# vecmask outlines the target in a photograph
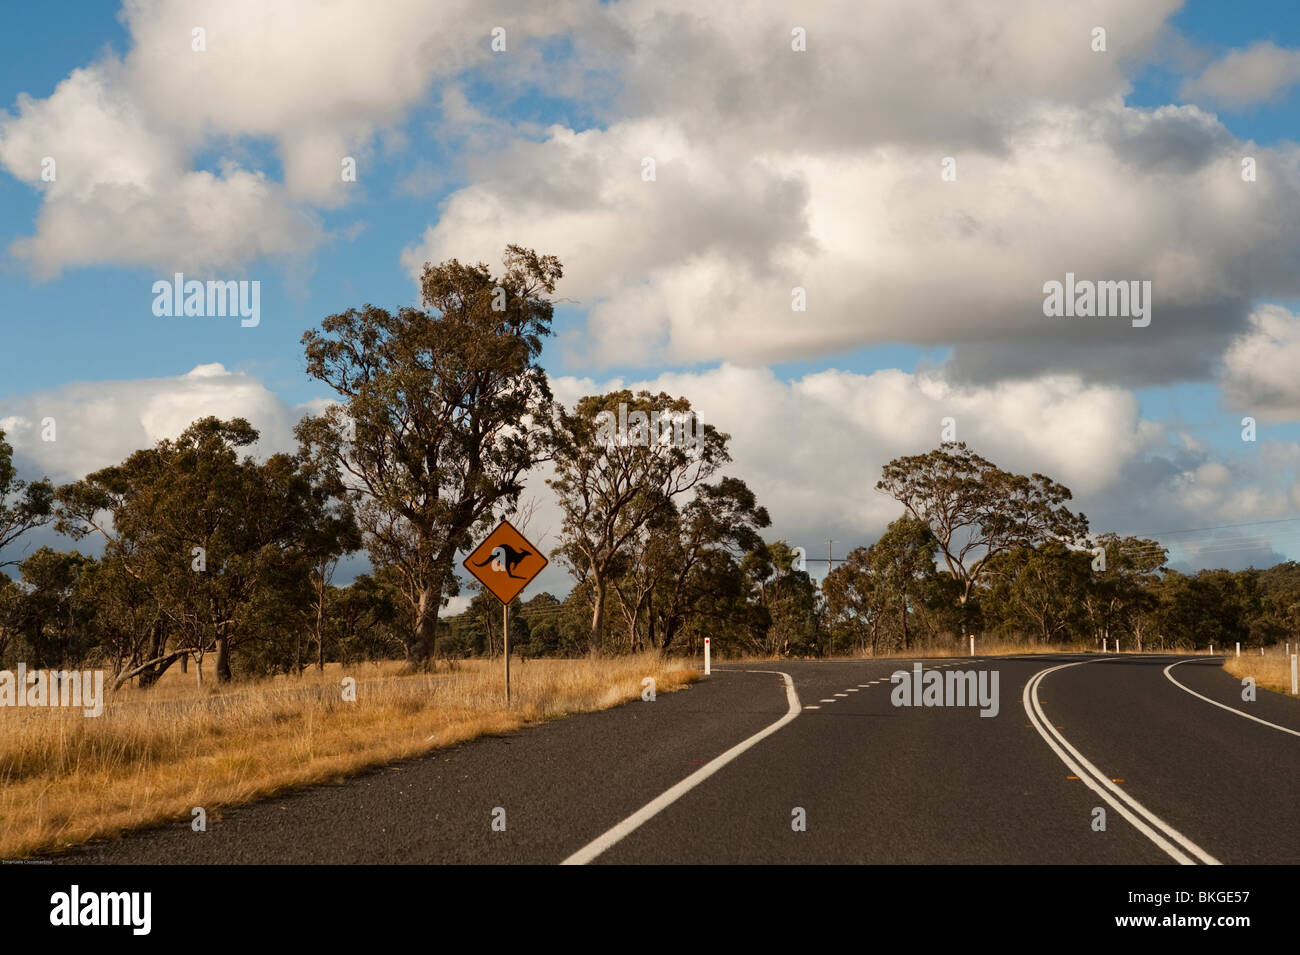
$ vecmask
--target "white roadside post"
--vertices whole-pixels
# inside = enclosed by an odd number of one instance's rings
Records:
[[[1103,637],[1103,653],[1108,652],[1108,642],[1107,638]]]
[[[1213,656],[1213,645],[1211,642],[1209,645],[1209,654]]]
[[[1236,646],[1236,656],[1240,658],[1240,644],[1238,641],[1235,646]]]
[[[711,666],[710,653],[711,649],[709,637],[704,637],[704,675],[710,675],[711,671]]]
[[[975,638],[974,634],[969,635],[970,647],[970,655],[973,659],[975,655]]]
[[[1300,694],[1300,686],[1298,686],[1298,679],[1297,660],[1300,659],[1300,655],[1292,653],[1291,658],[1291,675],[1292,695]]]

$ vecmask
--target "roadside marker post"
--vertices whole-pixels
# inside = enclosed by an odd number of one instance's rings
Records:
[[[969,634],[970,646],[970,656],[973,658],[975,655],[975,637],[972,633],[970,636]]]
[[[704,673],[706,676],[711,674],[711,660],[710,658],[711,646],[709,637],[704,637]]]
[[[1236,654],[1235,652],[1236,657],[1240,657],[1240,644],[1238,641],[1235,646],[1236,646]]]
[[[1300,694],[1300,686],[1298,686],[1298,679],[1297,660],[1300,659],[1300,655],[1292,653],[1291,658],[1291,676],[1292,694],[1296,695]]]
[[[1108,653],[1108,639],[1103,636],[1103,653]]]
[[[480,545],[465,558],[463,565],[477,580],[503,604],[503,650],[506,705],[510,704],[509,604],[548,564],[547,558],[504,518]]]

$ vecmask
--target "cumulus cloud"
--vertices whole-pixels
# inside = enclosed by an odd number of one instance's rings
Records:
[[[389,0],[379,16],[368,0],[187,0],[128,0],[121,15],[131,39],[125,56],[110,54],[70,75],[45,99],[20,96],[14,113],[0,113],[0,166],[45,193],[34,234],[15,243],[12,251],[45,277],[68,267],[110,263],[196,270],[242,264],[264,256],[306,253],[323,239],[315,208],[338,205],[349,196],[341,174],[344,156],[364,162],[376,134],[396,124],[436,80],[489,61],[492,26],[505,23],[511,52],[498,71],[503,82],[530,74],[542,61],[538,38],[568,29],[594,5],[584,0],[554,0],[522,8],[507,2]],[[242,139],[274,142],[285,175],[282,184],[224,158],[215,173],[195,163],[202,150],[235,155]],[[54,159],[56,179],[49,180],[45,157]]]
[[[1295,421],[1300,418],[1300,323],[1300,315],[1276,305],[1263,305],[1251,314],[1249,328],[1231,344],[1223,359],[1222,387],[1225,399],[1231,407],[1265,422]]]
[[[1021,473],[1045,473],[1072,489],[1074,508],[1088,515],[1094,531],[1156,534],[1181,561],[1236,566],[1261,558],[1259,547],[1286,527],[1201,532],[1204,527],[1283,519],[1300,507],[1300,451],[1293,442],[1262,441],[1257,454],[1227,455],[1143,416],[1134,393],[1060,374],[980,386],[956,382],[940,371],[913,373],[890,369],[864,374],[831,369],[785,380],[769,370],[726,364],[706,371],[662,374],[640,381],[553,377],[555,397],[571,407],[581,396],[626,387],[689,397],[701,419],[731,436],[729,473],[745,480],[774,517],[769,537],[781,537],[818,554],[831,537],[838,553],[873,541],[902,510],[896,501],[874,488],[884,464],[897,456],[927,452],[939,444],[949,417],[957,438],[1001,467]],[[175,377],[76,384],[8,400],[0,408],[0,421],[25,478],[46,474],[57,481],[72,480],[180,432],[198,416],[247,417],[262,433],[258,455],[293,449],[292,427],[305,411],[320,409],[322,401],[291,408],[255,378],[212,363]],[[524,530],[531,540],[548,550],[557,544],[562,518],[542,468],[530,475],[521,503],[535,506]],[[536,589],[564,593],[573,582],[560,562],[552,561]],[[41,441],[42,422],[55,418],[57,441]]]
[[[178,376],[148,379],[71,383],[55,389],[6,399],[0,407],[0,430],[4,430],[25,475],[45,475],[58,482],[77,480],[95,470],[121,462],[134,451],[177,436],[196,419],[208,416],[246,418],[262,435],[253,452],[261,456],[296,448],[292,428],[308,409],[291,407],[252,376],[228,370],[220,364],[207,364]],[[54,420],[54,441],[44,440],[46,419]]]
[[[865,374],[831,370],[783,381],[768,370],[725,365],[703,372],[664,374],[642,381],[553,378],[555,396],[569,404],[586,394],[626,387],[687,396],[704,421],[731,435],[732,473],[748,482],[774,519],[769,533],[820,555],[831,537],[837,554],[872,542],[901,511],[900,504],[874,488],[884,464],[898,456],[925,452],[940,444],[946,417],[954,418],[956,437],[999,466],[1021,473],[1043,472],[1072,489],[1074,509],[1088,515],[1093,531],[1153,535],[1167,546],[1177,566],[1248,566],[1275,552],[1269,541],[1287,526],[1242,530],[1205,528],[1275,519],[1292,514],[1300,497],[1300,454],[1286,444],[1262,442],[1259,455],[1228,456],[1142,415],[1135,394],[1119,387],[1087,383],[1076,376],[1047,375],[1034,380],[975,386],[956,383],[940,372],[913,374],[891,369]],[[543,508],[537,523],[558,528],[558,516]]]
[[[1019,3],[954,9],[950,18],[919,17],[910,4],[890,3],[851,16],[833,3],[806,16],[766,5],[706,14],[631,1],[609,8],[631,47],[616,122],[583,131],[554,126],[542,142],[517,142],[479,161],[477,181],[452,195],[404,262],[414,276],[423,262],[457,256],[493,262],[512,240],[557,254],[566,265],[564,293],[588,309],[581,359],[613,365],[734,361],[750,364],[823,356],[849,347],[888,342],[954,346],[952,375],[974,383],[1058,372],[1129,384],[1209,377],[1215,357],[1244,326],[1254,297],[1300,293],[1300,151],[1251,149],[1264,173],[1252,184],[1241,180],[1242,144],[1213,116],[1193,107],[1125,108],[1124,58],[1144,52],[1172,5]],[[1051,319],[1043,316],[1043,284],[1069,272],[1081,279],[1150,280],[1155,298],[1151,327],[1136,329],[1122,319]],[[1110,23],[1111,51],[1096,55],[1087,44],[1092,23]],[[806,54],[788,48],[792,21],[809,31]],[[807,312],[792,312],[794,288],[806,290]],[[945,156],[956,160],[956,181],[940,178]],[[654,159],[654,181],[643,176],[645,159]]]
[[[1182,96],[1192,99],[1204,99],[1230,107],[1241,107],[1275,100],[1300,81],[1300,50],[1280,48],[1271,41],[1263,41],[1244,49],[1236,49],[1207,66],[1201,74],[1185,82],[1181,90]]]

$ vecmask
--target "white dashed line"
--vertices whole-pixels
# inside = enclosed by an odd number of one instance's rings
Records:
[[[837,693],[833,695],[838,698],[842,698],[847,697],[847,693]]]
[[[819,710],[821,706],[815,705],[805,705],[802,709],[811,710]]]

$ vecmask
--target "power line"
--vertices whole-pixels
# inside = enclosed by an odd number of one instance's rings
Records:
[[[1262,526],[1296,521],[1300,521],[1300,516],[1273,520],[1219,525],[1208,527],[1145,533],[1130,536],[1149,537],[1156,538],[1164,535],[1205,532],[1243,527]]]

